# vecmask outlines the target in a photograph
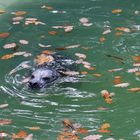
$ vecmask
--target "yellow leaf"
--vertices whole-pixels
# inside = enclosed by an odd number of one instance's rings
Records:
[[[6,12],[5,10],[0,10],[0,14],[2,14]]]
[[[40,127],[36,126],[32,126],[34,127],[29,127],[30,130],[40,130]]]

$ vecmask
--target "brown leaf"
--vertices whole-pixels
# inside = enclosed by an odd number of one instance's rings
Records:
[[[26,132],[22,130],[23,131],[18,132],[17,134],[13,134],[12,137],[14,139],[23,139],[27,137],[28,136],[27,132]]]
[[[98,40],[102,43],[106,41],[107,40],[103,37],[102,37]]]
[[[93,76],[100,77],[102,76],[102,74],[96,73],[94,73]]]
[[[62,51],[67,49],[65,48],[59,47],[61,48],[55,48],[55,50]]]
[[[4,10],[0,10],[0,14],[3,14],[7,11]]]
[[[124,33],[120,32],[116,32],[115,34],[116,36],[120,36]]]
[[[5,125],[13,123],[12,122],[12,120],[6,119],[4,120],[0,120],[0,125]]]
[[[50,31],[48,32],[49,34],[54,36],[58,34],[58,32],[54,31]]]
[[[18,12],[14,12],[14,15],[18,16],[22,16],[28,13],[25,11],[16,11]]]
[[[112,11],[113,14],[118,14],[122,12],[122,9],[115,9],[113,10]]]
[[[55,52],[49,50],[45,50],[41,52],[44,54],[49,55],[51,55],[55,53]]]
[[[126,33],[130,32],[130,29],[125,27],[118,27],[116,28],[115,29],[115,30],[119,31],[128,32]]]
[[[136,87],[137,88],[132,88],[128,89],[128,91],[133,92],[139,92],[140,90],[140,88]]]
[[[78,128],[76,131],[81,134],[88,134],[89,133],[87,129],[83,128]]]
[[[0,38],[6,38],[10,36],[10,33],[6,32],[2,33],[0,33]]]
[[[122,83],[121,76],[115,76],[113,82],[115,85],[118,84]]]
[[[87,71],[83,71],[81,72],[80,73],[80,74],[85,75],[89,74],[88,73]]]
[[[3,56],[0,58],[4,60],[12,58],[15,56],[12,54],[7,54]]]
[[[140,62],[140,56],[133,56],[132,59],[136,61]]]

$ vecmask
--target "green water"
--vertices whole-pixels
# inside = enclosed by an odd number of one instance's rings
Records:
[[[116,139],[133,140],[139,140],[138,136],[140,133],[140,109],[139,104],[140,93],[135,93],[135,94],[128,92],[128,88],[140,87],[140,78],[133,73],[128,73],[127,70],[133,68],[133,63],[132,56],[139,55],[140,47],[140,34],[139,30],[128,33],[124,33],[120,36],[115,36],[115,27],[126,27],[132,29],[134,25],[139,25],[140,21],[140,13],[136,14],[135,11],[140,11],[139,0],[134,1],[130,0],[123,1],[121,0],[42,0],[30,1],[32,0],[18,1],[9,0],[3,1],[0,4],[0,8],[8,11],[4,14],[0,15],[0,32],[11,32],[11,37],[4,39],[0,39],[0,56],[14,52],[12,49],[5,50],[1,47],[8,43],[17,42],[21,39],[29,40],[29,44],[25,46],[21,46],[18,51],[26,51],[32,53],[32,57],[26,57],[18,56],[8,60],[0,60],[0,104],[6,103],[10,105],[5,109],[1,109],[0,115],[0,119],[11,119],[13,120],[12,124],[1,126],[0,131],[4,130],[9,133],[16,133],[23,130],[34,135],[34,140],[55,140],[63,127],[61,122],[65,118],[69,118],[75,122],[79,123],[90,131],[90,134],[99,134],[98,130],[102,124],[106,122],[110,123],[111,127],[112,136],[108,134],[103,134],[103,139],[111,137]],[[26,76],[29,72],[28,70],[24,69],[12,75],[8,75],[9,72],[23,62],[28,61],[32,62],[36,55],[47,48],[42,48],[37,45],[40,43],[53,46],[48,49],[53,50],[58,47],[63,47],[76,44],[80,44],[80,48],[69,49],[61,52],[66,55],[73,57],[75,52],[83,53],[87,55],[86,61],[90,62],[97,69],[93,71],[89,71],[81,66],[78,71],[86,71],[90,74],[80,79],[70,79],[66,82],[52,86],[47,89],[43,93],[38,91],[31,91],[24,85],[20,82],[22,77]],[[47,24],[35,26],[31,25],[26,27],[23,23],[14,26],[11,21],[14,16],[9,13],[14,11],[26,11],[29,13],[24,17],[33,17],[38,19],[42,22]],[[56,30],[59,35],[53,36],[49,35],[48,32],[54,30],[50,27],[58,25],[74,25],[74,31],[67,33],[60,29]],[[115,93],[112,104],[107,104],[102,97],[100,92],[105,89]],[[130,83],[130,87],[120,88],[114,87],[113,80],[116,75],[121,76],[124,83]],[[78,20],[83,17],[87,17],[93,25],[89,27],[84,27]],[[40,7],[46,4],[53,6],[54,10],[65,11],[65,13],[54,13]],[[108,54],[123,58],[123,63],[113,58],[105,56]],[[112,9],[121,9],[124,11],[120,14],[112,14]],[[108,70],[117,68],[123,68],[123,70],[117,72],[109,73]],[[28,128],[33,126],[39,126],[41,129],[37,131],[32,131]],[[112,32],[106,35],[102,35],[102,32],[106,30],[111,28]],[[99,40],[100,37],[105,37],[106,41],[102,44]],[[108,110],[102,111],[97,109],[102,106],[108,108]],[[100,77],[96,77],[92,75],[94,73],[99,73],[103,75]],[[46,36],[46,38],[41,38],[42,34]],[[83,48],[88,48],[87,50]]]

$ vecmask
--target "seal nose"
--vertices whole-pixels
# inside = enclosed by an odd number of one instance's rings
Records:
[[[31,88],[38,88],[39,86],[40,85],[36,82],[31,82],[30,80],[29,85]]]

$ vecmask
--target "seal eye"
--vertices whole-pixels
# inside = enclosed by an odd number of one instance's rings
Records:
[[[34,77],[34,75],[32,75],[31,78],[32,80]]]
[[[43,80],[48,81],[51,79],[48,77],[43,77]]]

